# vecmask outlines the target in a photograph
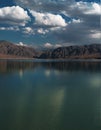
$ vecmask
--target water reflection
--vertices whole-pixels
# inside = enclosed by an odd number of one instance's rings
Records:
[[[101,84],[100,80],[101,74],[101,62],[44,62],[22,61],[7,61],[3,60],[5,61],[0,61],[0,129],[3,130],[100,130],[101,128]]]
[[[51,62],[53,61],[47,62],[43,61],[43,62],[26,61],[15,61],[5,60],[1,60],[0,63],[0,73],[7,72],[13,72],[19,70],[23,71],[27,69],[32,69],[36,68],[40,66],[44,67],[50,70],[51,69],[53,69],[61,71],[66,71],[64,70],[73,71],[77,71],[81,70],[86,71],[101,71],[101,62],[97,62],[93,61],[95,62],[91,61],[93,62],[81,61],[77,61],[73,62],[73,61],[56,62]]]

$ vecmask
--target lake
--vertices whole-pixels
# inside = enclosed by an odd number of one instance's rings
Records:
[[[101,61],[56,61],[34,60],[36,61],[28,60],[0,60],[0,130],[101,130]]]

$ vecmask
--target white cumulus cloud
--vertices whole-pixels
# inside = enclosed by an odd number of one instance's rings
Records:
[[[51,43],[45,43],[44,46],[46,48],[57,48],[62,46],[59,44],[54,44],[54,45]]]
[[[83,12],[84,14],[88,14],[88,15],[92,14],[97,15],[101,15],[101,5],[97,3],[92,3],[94,2],[90,3],[86,2],[79,1],[81,2],[77,2],[75,6],[77,8]]]
[[[100,39],[101,39],[101,31],[91,31],[91,35],[90,33],[91,38]]]
[[[92,14],[101,15],[101,5],[100,5],[96,3],[92,3],[91,5],[91,9],[89,9],[84,13],[88,14]]]
[[[75,24],[83,22],[79,19],[74,19],[74,18],[68,23],[74,23]]]
[[[28,34],[34,34],[34,30],[30,27],[26,27],[24,28],[23,29],[23,33]]]
[[[43,45],[47,48],[52,48],[54,46],[50,43],[46,43]]]
[[[36,24],[40,25],[51,26],[62,26],[60,27],[65,26],[67,25],[67,24],[65,20],[63,19],[61,15],[57,15],[49,13],[42,13],[31,10],[30,9],[30,13],[34,16],[32,17],[35,17],[35,20]]]
[[[10,31],[19,31],[19,28],[17,27],[0,27],[0,30],[5,31],[5,30]]]
[[[14,24],[22,26],[26,26],[25,25],[30,19],[30,17],[28,15],[27,11],[26,11],[22,8],[19,6],[13,6],[11,7],[6,7],[0,8],[0,22],[4,22],[2,23],[6,22],[4,23]]]
[[[37,33],[45,35],[43,34],[45,34],[49,32],[47,29],[39,28],[37,31]]]

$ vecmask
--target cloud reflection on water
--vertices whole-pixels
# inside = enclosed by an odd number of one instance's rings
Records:
[[[25,61],[21,62],[17,61],[0,61],[0,104],[1,102],[0,111],[0,116],[1,114],[0,120],[1,122],[0,127],[10,130],[22,130],[35,129],[35,130],[39,129],[43,130],[48,129],[68,130],[67,129],[71,130],[76,128],[78,130],[96,130],[100,130],[101,126],[101,84],[100,80],[101,74],[101,62],[63,62],[65,63],[59,62],[35,62],[29,61],[31,62]]]

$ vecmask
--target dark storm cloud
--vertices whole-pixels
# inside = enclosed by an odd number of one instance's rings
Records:
[[[100,21],[100,17],[99,16],[95,16],[91,15],[92,16],[86,16],[81,18],[81,23],[73,23],[69,24],[65,30],[64,32],[64,30],[59,32],[57,31],[55,31],[53,35],[55,35],[60,42],[63,43],[81,44],[86,44],[97,43],[101,43],[101,37],[100,37],[101,35],[97,34],[100,36],[96,37],[92,37],[92,33],[93,34],[97,35],[96,31],[97,32],[101,33]]]
[[[82,0],[84,2],[96,2],[100,3],[100,0]],[[77,2],[82,1],[80,0],[76,0]]]
[[[83,25],[78,23],[76,24],[72,24],[68,25],[68,26],[64,32],[64,30],[60,32],[56,32],[58,31],[54,32],[55,37],[56,35],[57,37],[57,38],[60,42],[61,44],[61,42],[66,43],[78,44],[82,43],[86,44],[88,43],[85,43],[86,41],[89,37],[89,33],[88,28],[87,28]]]
[[[70,7],[66,9],[65,9],[63,13],[68,16],[72,18],[79,19],[80,19],[80,22],[78,23],[72,23],[71,21],[70,25],[69,23],[65,30],[57,31],[54,32],[53,35],[56,36],[59,41],[63,43],[81,44],[96,43],[101,43],[100,30],[101,28],[100,23],[101,25],[100,20],[101,15],[100,10],[100,5],[99,5],[95,3],[87,4],[89,3],[78,2],[80,3],[76,3],[68,6]]]

